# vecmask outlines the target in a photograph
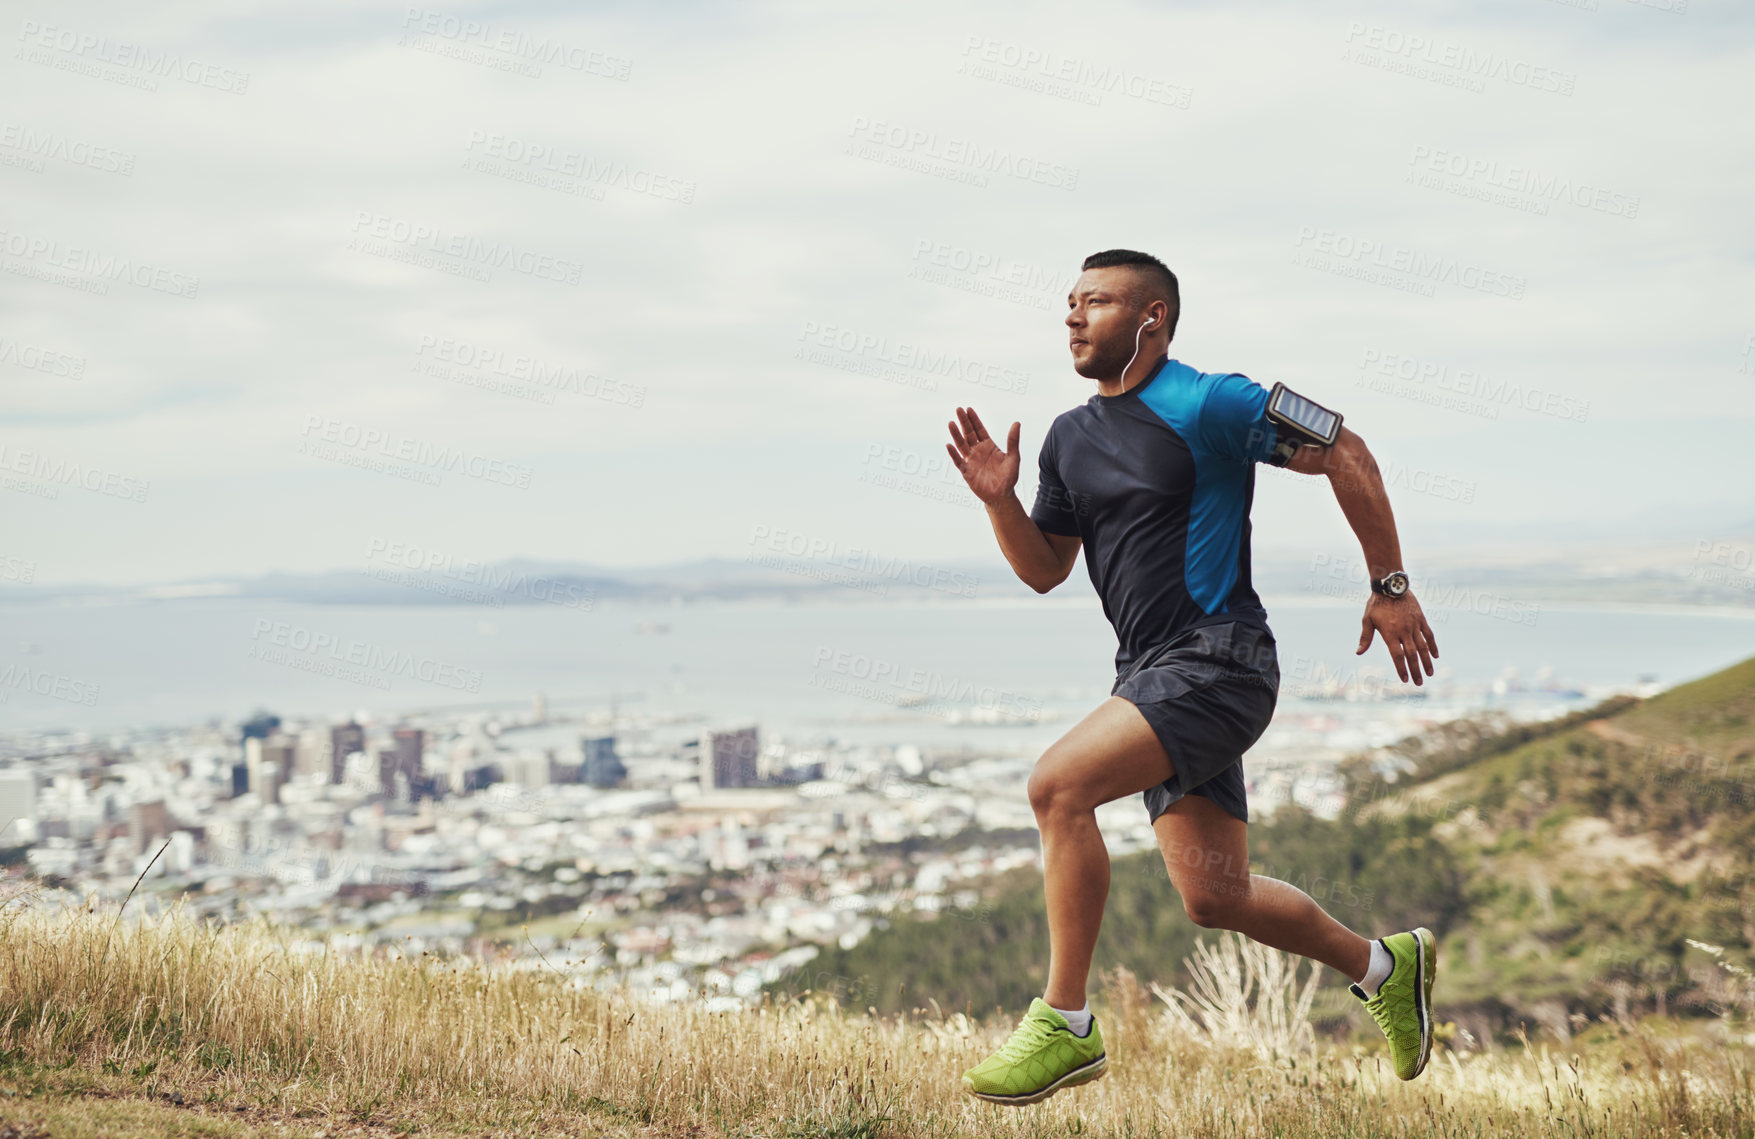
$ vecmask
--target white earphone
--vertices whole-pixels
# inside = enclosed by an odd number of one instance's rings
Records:
[[[1155,322],[1155,318],[1149,317],[1136,329],[1136,344],[1134,352],[1129,361],[1122,371],[1122,378],[1125,374],[1137,357],[1141,344],[1141,339],[1144,330]]]

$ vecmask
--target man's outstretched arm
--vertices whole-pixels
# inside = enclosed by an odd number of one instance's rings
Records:
[[[1024,509],[1015,492],[1020,467],[1019,446],[1021,424],[1012,423],[1005,450],[998,447],[972,408],[957,408],[958,421],[949,424],[952,443],[946,445],[951,458],[973,492],[984,503],[1003,554],[1021,580],[1039,593],[1047,592],[1066,579],[1076,561],[1081,538],[1044,532]]]
[[[1310,445],[1299,448],[1286,468],[1303,473],[1326,475],[1346,519],[1360,541],[1370,579],[1375,580],[1404,567],[1391,506],[1377,464],[1361,437],[1344,426],[1332,448]],[[1432,659],[1438,656],[1435,636],[1411,590],[1394,600],[1374,592],[1368,598],[1356,655],[1366,652],[1375,633],[1382,636],[1402,681],[1412,680],[1417,686],[1433,673]]]

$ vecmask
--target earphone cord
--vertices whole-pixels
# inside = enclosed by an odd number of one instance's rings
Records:
[[[1141,344],[1141,339],[1143,335],[1143,331],[1147,324],[1151,323],[1150,318],[1142,323],[1136,331],[1136,344],[1134,352],[1129,361],[1122,371],[1121,378],[1124,385],[1125,383],[1125,374],[1137,357]]]

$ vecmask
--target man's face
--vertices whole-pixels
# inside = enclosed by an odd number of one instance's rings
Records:
[[[1117,378],[1135,351],[1135,336],[1147,317],[1137,300],[1141,284],[1133,270],[1125,266],[1084,270],[1069,293],[1069,311],[1066,321],[1075,371],[1086,379]]]

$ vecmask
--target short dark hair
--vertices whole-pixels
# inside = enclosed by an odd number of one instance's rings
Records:
[[[1115,267],[1129,267],[1135,269],[1155,286],[1143,299],[1143,303],[1161,299],[1168,304],[1167,324],[1169,333],[1173,336],[1180,312],[1179,284],[1175,275],[1161,260],[1147,253],[1125,249],[1111,249],[1089,255],[1082,263],[1081,270]]]

